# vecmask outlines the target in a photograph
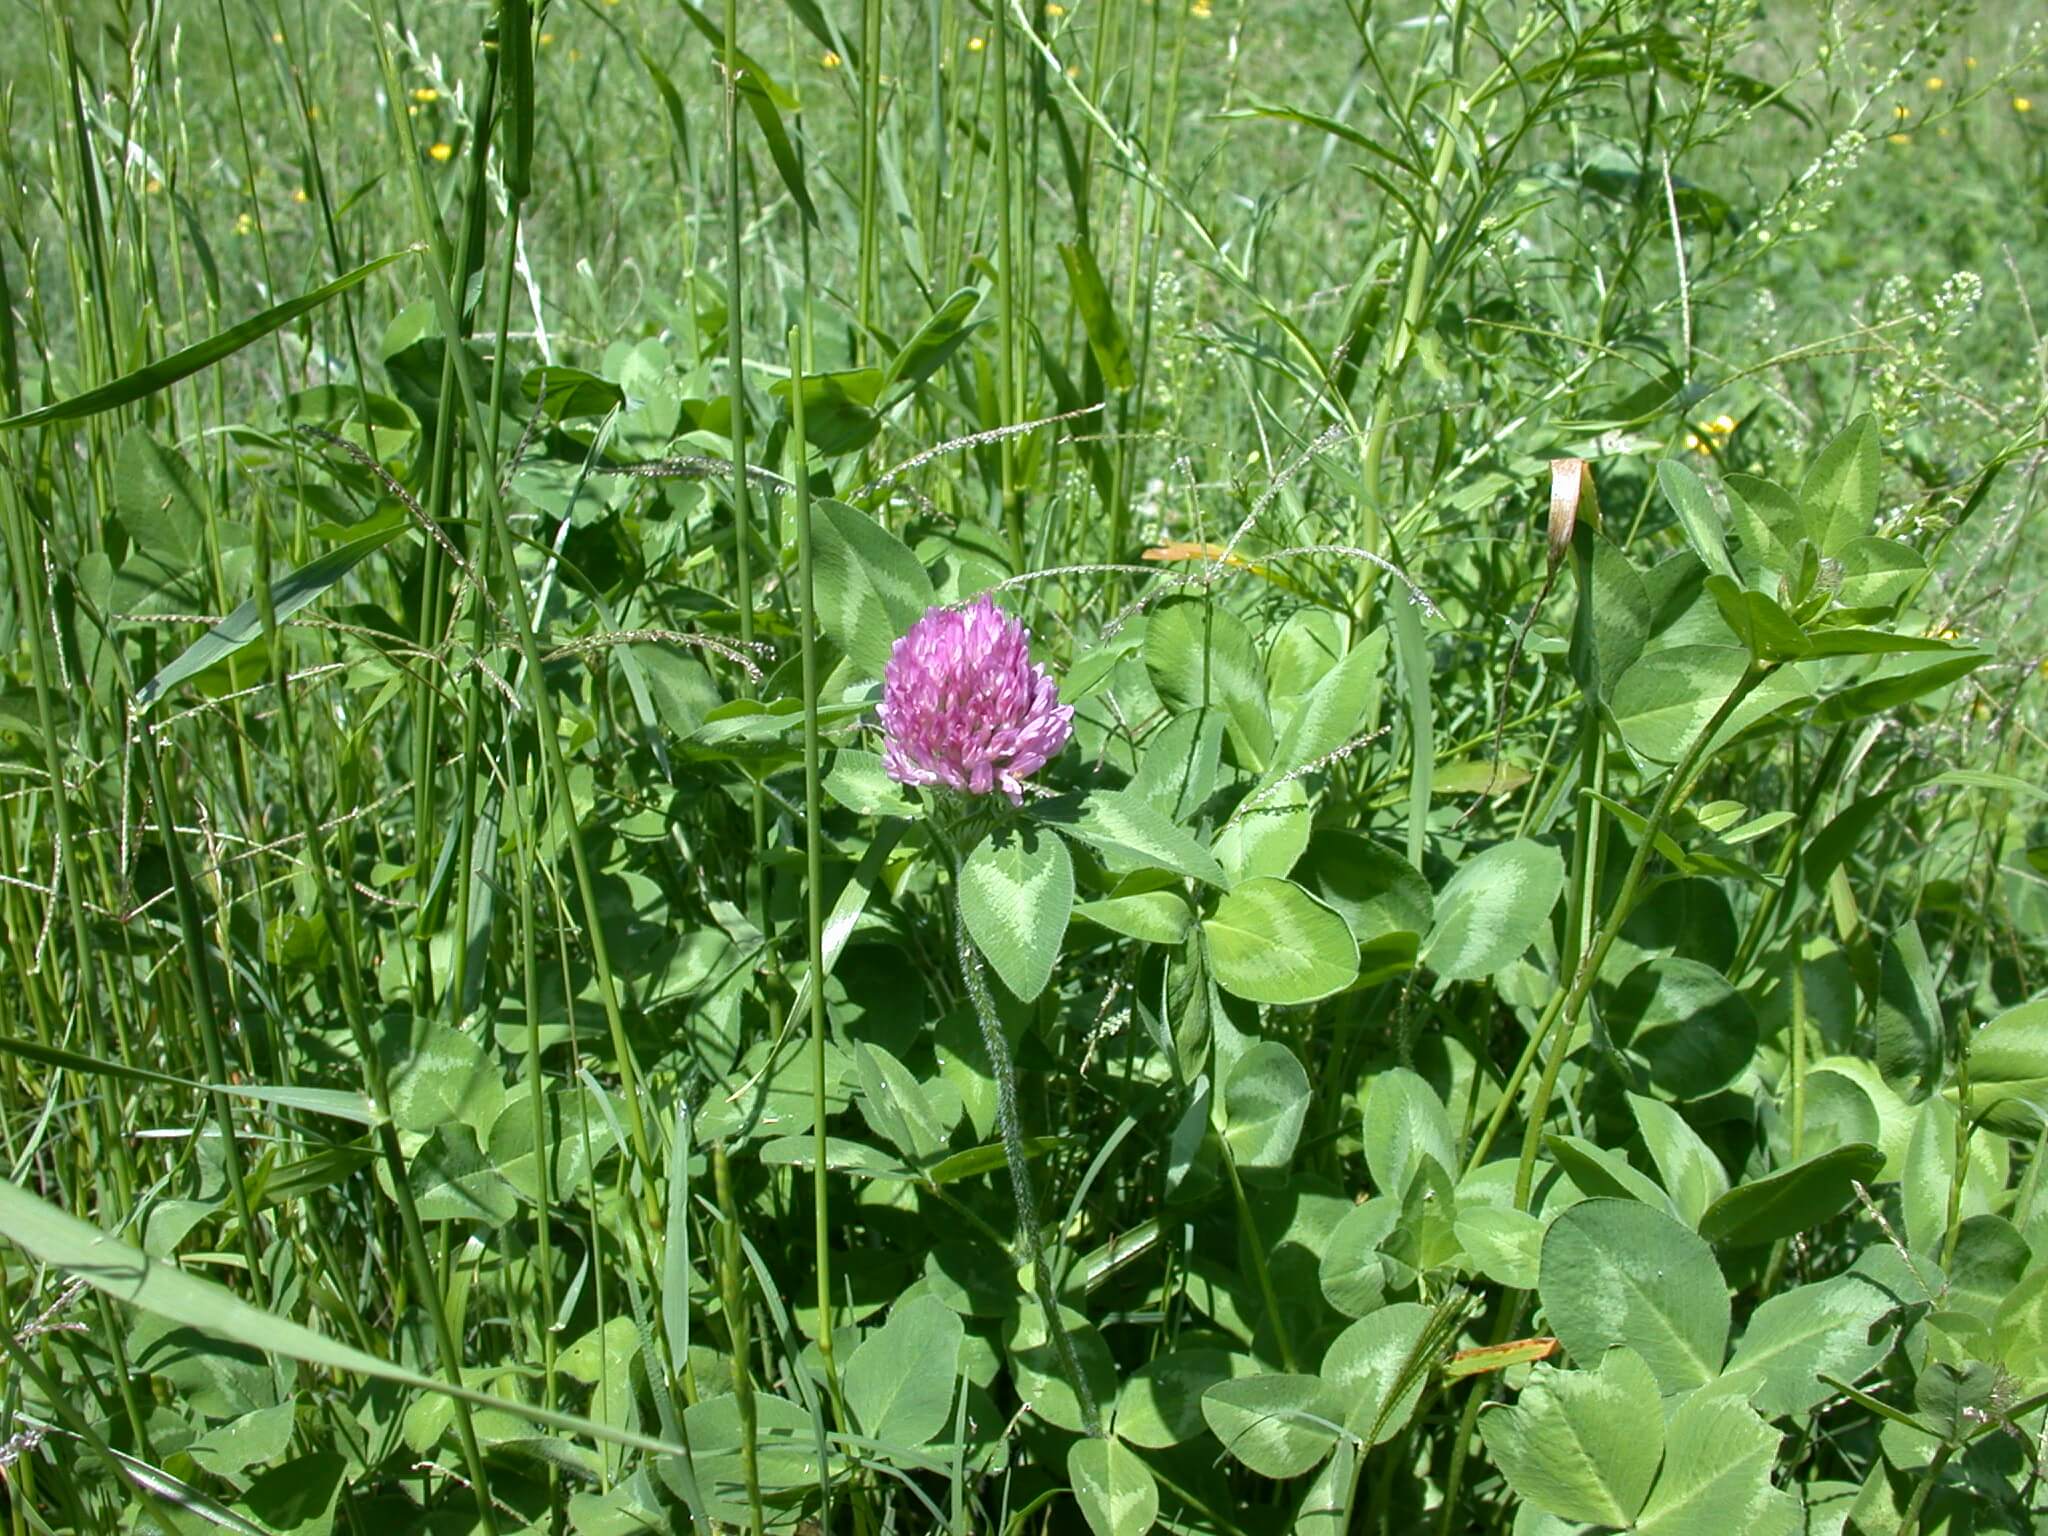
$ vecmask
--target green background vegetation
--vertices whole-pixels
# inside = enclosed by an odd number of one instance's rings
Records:
[[[880,0],[16,3],[0,13],[0,1010],[0,1474],[9,1531],[831,1531],[1917,1533],[2037,1530],[2048,1410],[2048,1046],[2040,544],[2048,116],[2041,6]],[[1076,708],[1076,739],[1011,826],[966,855],[957,912],[997,980],[1056,1295],[1089,1390],[1078,1395],[1035,1301],[996,1126],[995,1086],[955,955],[954,867],[923,802],[882,775],[872,709],[887,647],[925,607],[999,586]]]

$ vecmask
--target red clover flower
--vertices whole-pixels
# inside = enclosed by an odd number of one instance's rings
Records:
[[[1048,672],[1029,659],[1029,632],[985,595],[967,609],[930,608],[893,647],[885,671],[880,717],[884,733],[883,762],[888,776],[904,784],[942,786],[979,796],[1001,790],[1014,805],[1023,803],[1023,780],[1058,755],[1071,733],[1072,707],[1059,704],[1057,685]]]

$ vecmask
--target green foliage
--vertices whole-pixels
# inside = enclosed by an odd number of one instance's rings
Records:
[[[266,7],[256,21],[172,0],[9,28],[0,226],[0,1009],[0,1270],[10,1296],[0,1431],[11,1530],[102,1532],[1034,1531],[1917,1536],[2037,1527],[2048,1389],[2048,801],[2042,757],[2041,300],[2048,287],[2039,7],[1542,6],[694,4]],[[1073,709],[1072,740],[1013,804],[896,783],[875,720],[891,649],[924,612],[994,593]]]

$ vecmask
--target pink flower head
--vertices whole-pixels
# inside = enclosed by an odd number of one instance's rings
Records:
[[[1072,707],[1060,705],[1054,678],[1029,658],[1029,632],[985,595],[964,611],[933,606],[894,645],[886,668],[880,715],[884,733],[883,765],[889,777],[904,784],[939,785],[981,796],[1000,788],[1015,805],[1023,801],[1022,781],[1057,755],[1071,734]]]

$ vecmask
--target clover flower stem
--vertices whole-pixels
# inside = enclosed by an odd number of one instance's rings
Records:
[[[953,917],[959,966],[987,1050],[997,1090],[997,1117],[1017,1211],[1019,1230],[1032,1271],[1035,1291],[1062,1369],[1079,1402],[1086,1434],[1099,1438],[1103,1433],[1099,1410],[1083,1374],[1073,1342],[1060,1315],[1050,1266],[1043,1242],[1036,1193],[1019,1125],[1014,1066],[981,963],[958,907],[959,866],[956,861],[953,888]]]

